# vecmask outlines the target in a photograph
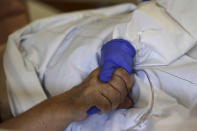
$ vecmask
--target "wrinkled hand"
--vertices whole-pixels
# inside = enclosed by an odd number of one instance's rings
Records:
[[[100,68],[98,68],[92,72],[82,83],[74,88],[73,87],[70,91],[66,92],[66,94],[69,98],[70,107],[72,107],[71,112],[76,115],[73,116],[79,120],[83,119],[87,116],[86,112],[90,107],[94,106],[98,107],[101,111],[101,113],[106,113],[112,109],[121,108],[128,108],[132,106],[133,105],[132,101],[128,96],[128,94],[132,88],[133,82],[127,71],[121,68],[116,69],[110,81],[106,83],[101,82],[98,78]]]
[[[19,115],[12,119],[0,124],[0,128],[20,130],[21,131],[26,131],[27,129],[30,131],[58,131],[63,130],[72,122],[84,119],[87,115],[86,111],[93,106],[97,106],[101,111],[101,113],[105,113],[111,110],[111,109],[115,109],[119,107],[126,108],[132,107],[132,103],[131,99],[127,96],[130,91],[132,87],[133,81],[129,75],[124,69],[120,68],[116,69],[112,76],[111,80],[106,83],[101,82],[98,78],[98,73],[99,75],[100,68],[95,69],[82,83],[68,91],[59,95],[50,98],[46,100],[35,106],[29,110]]]

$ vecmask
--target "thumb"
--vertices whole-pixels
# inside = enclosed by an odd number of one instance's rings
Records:
[[[113,74],[113,73],[116,69],[117,67],[118,69],[118,66],[112,62],[104,62],[104,64],[103,64],[99,73],[99,80],[103,82],[109,82],[107,81],[111,80],[111,78]]]

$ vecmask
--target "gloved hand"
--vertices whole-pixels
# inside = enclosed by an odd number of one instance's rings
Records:
[[[131,74],[133,67],[133,59],[136,53],[136,52],[133,46],[128,41],[121,39],[114,39],[108,42],[104,45],[103,46],[101,50],[101,60],[100,62],[101,70],[99,74],[99,80],[101,80],[103,82],[107,82],[112,79],[111,78],[115,70],[120,67],[124,69],[130,74]],[[95,107],[91,107],[87,112],[89,115],[100,112],[100,110],[94,106]]]
[[[136,52],[133,46],[128,41],[121,39],[114,39],[108,42],[102,47],[101,52],[101,59],[100,63],[101,67],[101,70],[99,74],[99,79],[103,82],[108,82],[111,78],[114,71],[119,67],[123,68],[124,69],[130,74],[131,74],[133,67],[133,59],[136,53]]]

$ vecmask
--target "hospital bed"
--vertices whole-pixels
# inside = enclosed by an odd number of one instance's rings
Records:
[[[27,110],[36,104],[50,97],[61,93],[68,90],[83,81],[92,70],[99,66],[100,50],[103,44],[111,39],[118,38],[126,39],[131,42],[137,51],[134,68],[136,72],[133,76],[136,82],[130,95],[135,101],[135,107],[127,110],[122,109],[112,111],[106,114],[95,114],[82,121],[72,123],[66,130],[85,131],[97,130],[110,131],[108,130],[119,131],[127,130],[130,131],[137,130],[142,131],[146,130],[157,131],[172,131],[185,130],[196,131],[197,113],[197,69],[196,43],[197,41],[197,20],[195,16],[197,1],[191,0],[186,6],[186,1],[182,0],[176,0],[172,1],[164,0],[158,0],[153,2],[142,3],[138,8],[132,4],[125,4],[102,9],[85,11],[65,14],[45,19],[39,20],[11,35],[9,39],[8,44],[4,58],[4,67],[6,72],[8,92],[11,109],[13,114],[17,115]],[[20,72],[21,77],[17,77]]]

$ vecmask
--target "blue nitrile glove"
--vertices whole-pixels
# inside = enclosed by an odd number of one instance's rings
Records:
[[[114,39],[104,44],[101,50],[101,60],[100,62],[101,70],[99,74],[99,79],[103,82],[107,82],[112,79],[111,78],[115,70],[120,67],[124,69],[130,74],[131,74],[133,67],[133,59],[136,53],[135,49],[134,48],[131,43],[125,40],[121,39]],[[100,112],[100,111],[96,106],[92,106],[87,112],[89,115],[94,114]]]
[[[108,82],[111,78],[114,71],[119,67],[120,67],[124,69],[130,74],[131,74],[133,66],[133,57],[134,57],[136,53],[135,49],[131,44],[131,43],[125,40],[121,39],[114,39],[108,42],[102,47],[101,52],[101,60],[100,62],[101,66],[101,70],[99,74],[99,79],[103,82]]]

